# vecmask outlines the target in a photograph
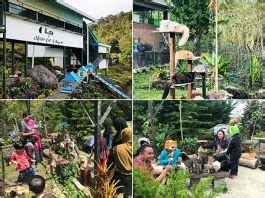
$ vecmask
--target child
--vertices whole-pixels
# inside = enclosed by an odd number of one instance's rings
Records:
[[[38,162],[39,163],[43,161],[43,156],[41,140],[41,136],[40,131],[39,131],[35,129],[39,127],[39,125],[37,125],[35,120],[31,118],[28,122],[28,124],[30,128],[30,130],[36,132],[33,136],[36,138],[36,141],[34,145],[33,144],[34,150],[35,157],[34,155],[34,157],[36,161],[36,166]]]
[[[36,175],[32,177],[29,183],[29,190],[33,192],[36,195],[33,197],[40,198],[55,198],[56,196],[51,193],[46,192],[46,193],[43,192],[45,188],[45,179],[42,177],[38,175]]]
[[[35,162],[27,155],[27,154],[24,148],[24,145],[20,142],[16,142],[14,145],[15,150],[12,154],[10,158],[10,164],[12,163],[17,164],[16,170],[19,171],[19,175],[17,181],[19,183],[21,183],[22,182],[25,175],[26,174],[28,174],[32,176],[35,175],[35,171],[34,170],[31,166],[31,163]]]
[[[238,170],[239,158],[240,160],[242,150],[241,149],[241,140],[239,136],[239,130],[238,126],[240,123],[238,119],[232,118],[229,123],[231,125],[229,131],[230,137],[231,137],[230,141],[228,145],[228,148],[226,152],[229,157],[230,155],[230,173],[229,178],[234,179],[238,174]]]

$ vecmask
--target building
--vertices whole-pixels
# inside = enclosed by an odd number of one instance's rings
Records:
[[[101,59],[103,59],[102,53],[102,48],[106,48],[106,52],[110,52],[110,46],[103,45],[98,41],[88,27],[89,23],[93,23],[97,21],[91,16],[71,6],[63,0],[34,1],[32,0],[5,0],[6,18],[6,36],[7,42],[11,42],[12,48],[13,50],[16,43],[24,43],[25,47],[24,68],[24,73],[27,77],[27,71],[30,66],[28,64],[28,58],[32,58],[32,68],[34,65],[34,57],[46,57],[52,59],[53,64],[61,67],[64,75],[66,75],[67,67],[76,66],[78,68],[89,63],[99,64]],[[11,68],[14,74],[14,61],[12,61]],[[100,67],[107,68],[107,60],[104,60],[106,64]],[[0,34],[0,39],[2,40],[2,34]]]
[[[153,50],[159,50],[161,46],[161,38],[159,33],[155,33],[160,24],[160,21],[164,19],[168,19],[168,7],[165,1],[163,0],[134,0],[133,5],[134,12],[133,15],[133,24],[134,42],[136,43],[140,42],[145,45],[150,45]]]

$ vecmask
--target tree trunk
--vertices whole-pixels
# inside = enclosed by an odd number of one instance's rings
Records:
[[[201,34],[198,30],[195,34],[195,56],[200,56],[201,54]]]
[[[258,159],[256,158],[252,159],[248,159],[240,158],[239,163],[239,165],[254,169],[256,169],[258,166]]]

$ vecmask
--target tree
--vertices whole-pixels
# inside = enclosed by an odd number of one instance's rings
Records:
[[[244,112],[242,120],[243,126],[244,131],[246,131],[246,138],[250,137],[254,135],[256,130],[259,130],[264,129],[264,124],[262,118],[262,114],[261,105],[259,101],[257,100],[249,100],[246,105],[244,109]]]
[[[190,137],[209,138],[209,129],[215,126],[215,125],[228,122],[230,118],[230,114],[233,108],[231,102],[221,101],[182,101],[182,127],[184,138]],[[161,148],[164,143],[166,139],[171,139],[180,140],[181,134],[180,126],[179,101],[166,101],[162,104],[161,101],[153,101],[153,107],[155,114],[154,122],[156,127],[156,136],[157,146]],[[134,133],[139,136],[151,137],[151,132],[150,121],[148,113],[148,108],[147,101],[134,101]]]
[[[171,18],[179,23],[185,24],[189,27],[191,34],[191,38],[193,38],[195,42],[195,54],[199,56],[201,53],[201,43],[202,35],[207,34],[211,25],[212,21],[211,20],[211,14],[209,8],[209,4],[210,4],[209,0],[199,0],[201,1],[195,0],[168,0],[167,2],[169,6],[169,10],[170,12]]]
[[[131,11],[126,13],[122,12],[116,15],[110,15],[105,18],[103,18],[99,19],[98,23],[90,27],[100,42],[111,45],[111,53],[114,53],[118,55],[120,62],[128,66],[131,66],[132,40],[132,26],[131,21],[132,15]]]

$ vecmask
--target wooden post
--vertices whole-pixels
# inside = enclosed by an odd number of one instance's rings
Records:
[[[2,75],[2,81],[3,79],[2,86],[3,86],[2,88],[3,98],[6,98],[6,73],[7,68],[6,65],[6,32],[4,32],[3,35],[3,60]]]
[[[205,73],[201,73],[202,79],[202,96],[205,100],[206,98],[206,79],[205,78],[206,74]]]
[[[100,123],[99,125],[101,114],[101,101],[96,99],[94,108],[95,116],[95,120],[94,137],[94,158],[96,163],[94,165],[94,169],[98,171],[95,172],[97,172],[99,171],[100,159]],[[99,181],[99,178],[96,178],[96,181]]]
[[[154,121],[153,106],[152,105],[153,101],[152,100],[148,100],[148,108],[150,117],[150,121],[152,136],[153,145],[157,145],[156,144],[155,130]]]
[[[192,97],[192,85],[190,84],[188,84],[187,89],[188,95],[188,99],[191,99]],[[188,60],[188,72],[192,72],[192,60]]]
[[[66,47],[63,47],[63,73],[65,77],[66,75],[66,60],[67,62],[66,57]]]
[[[11,74],[14,75],[15,74],[14,61],[14,46],[15,44],[13,40],[11,42]]]
[[[175,72],[175,33],[170,33],[169,43],[170,51],[170,80],[172,76],[173,76]],[[175,89],[170,89],[170,97],[173,99],[175,99]]]
[[[28,76],[27,71],[28,73],[28,42],[25,42],[25,49],[24,64],[24,76],[27,77]]]
[[[180,120],[180,125],[181,137],[182,142],[184,139],[182,125],[182,101],[180,100],[179,106]]]
[[[218,75],[218,0],[215,0],[215,50],[216,54],[215,67],[215,91],[217,92],[219,88]]]

